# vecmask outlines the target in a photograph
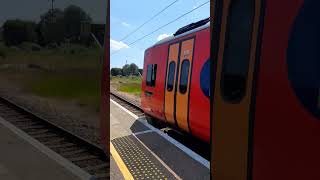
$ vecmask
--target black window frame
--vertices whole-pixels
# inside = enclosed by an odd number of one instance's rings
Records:
[[[168,92],[169,92],[173,91],[174,87],[174,83],[176,68],[176,63],[175,61],[171,61],[169,64],[168,71],[167,83],[167,87],[166,87]],[[174,72],[170,71],[171,69],[171,65],[173,65],[173,71]]]
[[[156,86],[157,72],[157,64],[148,64],[147,66],[146,81],[146,85],[150,87],[154,87]]]
[[[191,63],[189,59],[184,59],[181,64],[180,76],[179,85],[179,91],[181,94],[185,94],[187,92],[188,88],[189,77],[190,71],[190,67]],[[184,64],[188,62],[187,71],[183,68],[185,68]],[[186,73],[185,75],[185,71]]]
[[[152,86],[155,86],[156,85],[157,71],[157,64],[153,64],[152,69],[151,82]]]

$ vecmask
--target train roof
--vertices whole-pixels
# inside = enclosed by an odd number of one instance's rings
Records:
[[[199,21],[195,23],[192,23],[179,29],[176,33],[172,35],[157,42],[153,45],[146,49],[149,49],[156,46],[173,40],[181,37],[184,36],[191,34],[195,32],[200,31],[209,27],[210,27],[210,20],[211,19],[207,18],[206,19]]]

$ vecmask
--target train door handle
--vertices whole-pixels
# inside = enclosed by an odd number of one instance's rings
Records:
[[[145,91],[145,95],[149,97],[153,95],[153,93],[149,91]]]

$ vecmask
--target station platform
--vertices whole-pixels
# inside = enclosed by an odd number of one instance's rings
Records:
[[[110,136],[111,140],[110,145],[110,149],[112,157],[111,161],[114,161],[117,167],[110,167],[110,174],[116,174],[121,172],[121,178],[126,179],[178,179],[203,180],[210,179],[210,163],[206,160],[169,136],[161,131],[148,124],[143,118],[139,118],[116,102],[110,99]]]
[[[44,180],[42,179],[50,180],[70,180],[89,179],[93,178],[88,174],[79,168],[44,146],[35,140],[0,117],[0,180]]]

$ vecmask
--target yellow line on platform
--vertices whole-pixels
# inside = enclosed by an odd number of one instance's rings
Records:
[[[116,150],[111,142],[110,143],[110,152],[120,170],[126,180],[134,180],[134,179],[129,170],[125,164]]]

